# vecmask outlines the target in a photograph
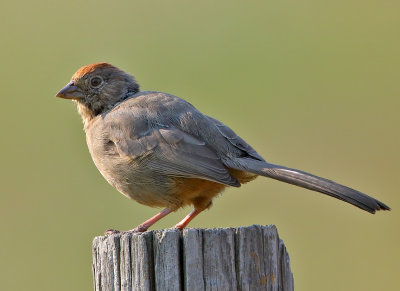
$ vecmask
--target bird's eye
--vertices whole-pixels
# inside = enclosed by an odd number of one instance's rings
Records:
[[[102,79],[99,77],[96,77],[92,78],[90,82],[92,87],[97,87],[102,83]]]

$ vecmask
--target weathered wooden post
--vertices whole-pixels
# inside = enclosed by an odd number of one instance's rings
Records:
[[[149,231],[142,234],[127,233],[96,237],[93,242],[93,264],[94,286],[96,291],[115,290],[186,290],[190,291],[195,290],[258,290],[285,291],[294,289],[289,257],[282,240],[280,240],[275,225],[265,226],[254,225],[247,227],[216,229],[186,229],[182,232],[171,229],[155,231]]]

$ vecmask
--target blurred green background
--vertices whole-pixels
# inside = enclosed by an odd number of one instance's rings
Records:
[[[1,125],[0,275],[0,290],[92,290],[91,240],[108,228],[130,229],[158,211],[130,201],[107,184],[93,164],[87,149],[81,121],[72,102],[54,97],[80,66],[99,61],[107,61],[135,75],[143,89],[165,91],[186,99],[202,111],[223,121],[251,144],[269,161],[301,169],[332,179],[370,194],[392,207],[393,211],[371,215],[338,200],[262,177],[240,189],[229,189],[215,201],[213,208],[193,221],[192,227],[232,227],[256,224],[275,224],[289,251],[297,290],[398,290],[400,265],[399,165],[400,83],[400,5],[398,1],[134,1],[37,1],[2,2],[0,11],[1,53]],[[185,209],[162,220],[155,228],[170,228],[191,209]]]

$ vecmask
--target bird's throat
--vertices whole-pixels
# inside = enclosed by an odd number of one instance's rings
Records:
[[[96,116],[95,112],[86,105],[79,101],[75,100],[74,101],[77,105],[77,107],[78,111],[82,118],[84,126],[85,131],[87,127],[92,119]]]

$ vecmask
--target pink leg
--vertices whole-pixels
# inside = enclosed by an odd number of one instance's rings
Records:
[[[151,218],[142,223],[135,228],[129,231],[136,232],[144,232],[155,223],[164,217],[172,212],[173,211],[169,208],[166,208]]]
[[[181,230],[187,226],[191,220],[197,216],[203,210],[199,210],[195,209],[193,211],[189,213],[186,217],[177,224],[174,227],[180,230]]]

